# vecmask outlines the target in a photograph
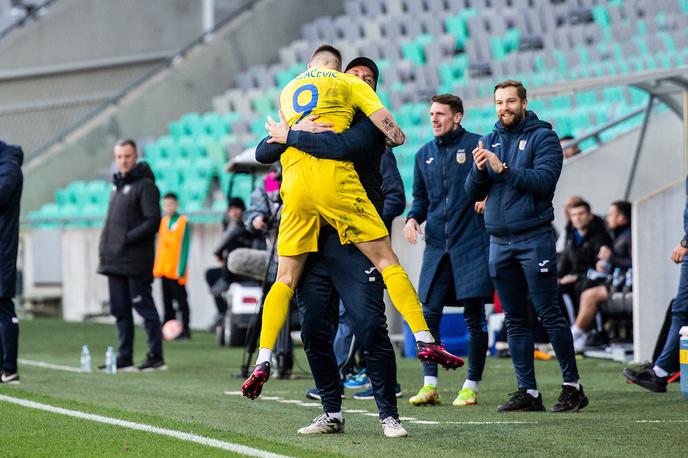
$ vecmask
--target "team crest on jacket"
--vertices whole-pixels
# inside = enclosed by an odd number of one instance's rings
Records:
[[[466,154],[465,149],[458,149],[457,153],[456,154],[456,160],[458,164],[462,164],[466,162]]]
[[[526,150],[525,149],[527,142],[526,140],[521,140],[519,143],[519,150],[524,151],[522,150]]]

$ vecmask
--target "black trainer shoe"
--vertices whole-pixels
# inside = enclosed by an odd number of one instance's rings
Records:
[[[587,406],[589,403],[588,399],[584,392],[582,385],[580,385],[580,389],[576,389],[575,387],[567,385],[562,385],[562,390],[558,399],[558,400],[552,408],[551,412],[559,413],[570,412],[577,412]]]
[[[20,378],[18,372],[14,372],[12,373],[5,371],[0,375],[0,382],[3,384],[20,384]]]
[[[596,331],[590,333],[587,338],[585,342],[585,348],[596,348],[605,347],[609,345],[609,336],[606,331]]]
[[[667,377],[660,377],[656,375],[652,369],[652,364],[650,363],[636,370],[628,368],[623,369],[623,373],[627,380],[632,383],[654,392],[663,393],[667,391]]]
[[[147,371],[166,370],[168,369],[165,363],[163,358],[160,356],[158,356],[148,353],[146,359],[138,368],[139,371]]]
[[[138,368],[134,365],[132,361],[122,360],[118,358],[116,363],[118,372],[138,372]],[[96,368],[101,371],[105,371],[107,365],[103,364]]]
[[[519,411],[523,412],[538,411],[545,411],[545,408],[542,402],[542,395],[539,393],[537,398],[534,397],[527,393],[526,389],[519,388],[518,392],[511,393],[511,398],[504,404],[498,406],[496,411],[501,412]]]

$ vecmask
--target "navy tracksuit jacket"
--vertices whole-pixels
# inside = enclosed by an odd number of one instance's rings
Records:
[[[508,340],[519,388],[536,389],[536,384],[533,365],[533,334],[528,321],[528,299],[529,295],[555,350],[565,383],[577,381],[578,376],[570,329],[557,303],[557,286],[555,240],[550,224],[554,217],[552,200],[563,162],[563,155],[558,137],[549,123],[539,120],[533,112],[527,110],[523,120],[508,130],[498,120],[493,131],[482,139],[485,148],[495,153],[509,168],[499,176],[487,166],[482,172],[474,165],[465,183],[467,193],[475,200],[488,198],[485,211],[485,225],[491,237],[490,242],[488,267],[500,300],[505,311]]]
[[[448,305],[459,305],[464,307],[464,316],[469,333],[468,356],[468,379],[475,381],[481,380],[488,343],[487,327],[484,308],[485,299],[492,300],[493,286],[488,273],[487,259],[489,240],[482,216],[474,210],[475,201],[469,197],[464,188],[464,183],[473,163],[472,150],[477,146],[480,136],[466,131],[461,125],[444,136],[436,138],[422,146],[416,154],[414,172],[413,202],[407,218],[413,218],[420,224],[425,222],[425,246],[419,284],[419,295],[430,331],[436,339],[440,340],[440,323],[444,307]],[[425,376],[437,376],[437,364],[423,363]]]

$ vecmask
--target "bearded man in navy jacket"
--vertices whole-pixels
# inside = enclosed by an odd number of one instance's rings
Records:
[[[490,241],[488,267],[505,314],[507,337],[519,389],[505,404],[498,406],[498,411],[545,411],[535,380],[533,361],[533,333],[528,318],[528,296],[530,296],[538,316],[548,333],[559,362],[563,378],[562,390],[559,398],[552,408],[553,412],[575,412],[589,404],[579,380],[571,332],[557,302],[557,285],[555,239],[551,224],[554,218],[552,200],[562,166],[563,155],[558,137],[550,124],[539,120],[533,111],[527,111],[527,97],[525,88],[519,81],[507,80],[495,86],[494,97],[498,119],[492,133],[483,137],[473,152],[474,164],[465,184],[467,193],[475,200],[487,199],[485,210],[485,222]]]

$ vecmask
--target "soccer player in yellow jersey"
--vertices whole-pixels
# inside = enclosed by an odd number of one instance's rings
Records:
[[[265,298],[257,366],[241,388],[244,396],[254,399],[258,397],[270,373],[270,361],[277,337],[286,320],[289,306],[309,252],[317,251],[320,224],[331,224],[338,231],[341,243],[354,243],[382,275],[393,303],[409,325],[416,339],[419,359],[438,363],[449,369],[463,366],[463,360],[451,354],[436,342],[428,330],[416,292],[392,249],[388,232],[362,186],[352,163],[326,159],[318,159],[290,146],[281,156],[283,175],[281,190],[283,205],[277,247],[279,262],[276,280]],[[387,136],[389,146],[403,144],[405,137],[390,112],[383,106],[372,88],[355,76],[341,73],[341,55],[336,48],[325,45],[315,50],[306,71],[292,80],[281,92],[281,113],[292,126],[311,114],[320,116],[319,121],[331,124],[334,131],[340,132],[347,129],[356,111],[360,109]]]

